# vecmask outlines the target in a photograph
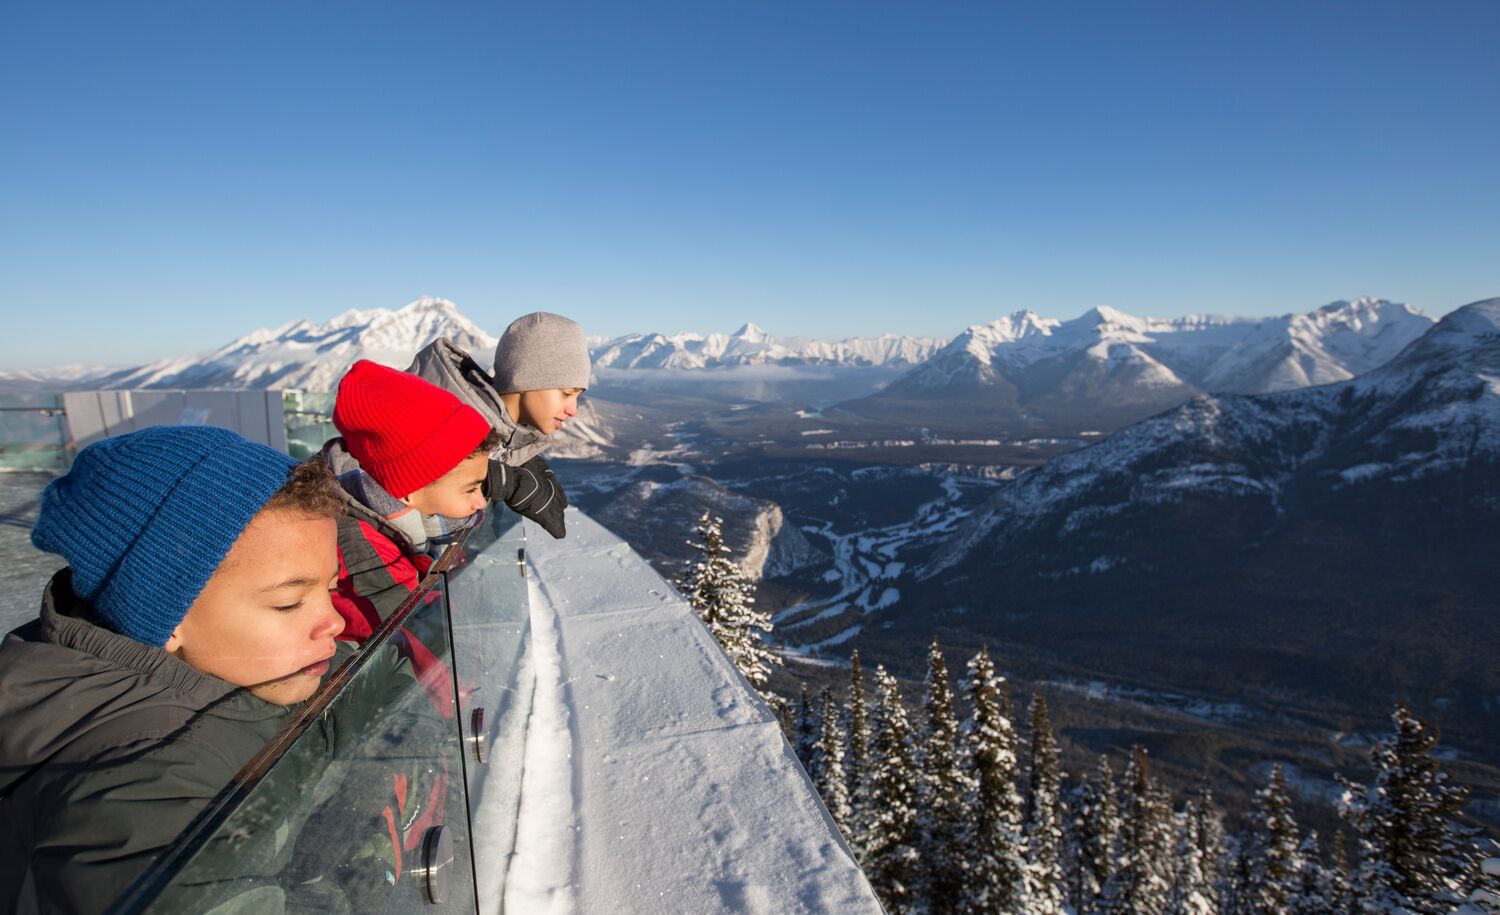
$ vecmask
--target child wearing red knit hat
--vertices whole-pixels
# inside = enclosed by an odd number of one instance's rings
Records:
[[[347,622],[344,638],[363,640],[414,591],[432,563],[430,552],[473,523],[487,501],[483,488],[488,474],[488,454],[498,438],[484,417],[452,394],[413,375],[361,359],[340,380],[332,420],[342,436],[326,443],[322,451],[347,497],[347,514],[339,523],[340,575],[333,602]]]

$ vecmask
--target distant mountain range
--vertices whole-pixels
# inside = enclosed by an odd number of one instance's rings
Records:
[[[872,396],[840,405],[847,412],[872,418],[917,421],[946,414],[983,414],[1011,428],[1073,433],[1083,428],[1108,431],[1177,405],[1199,393],[1257,393],[1294,389],[1346,380],[1385,363],[1432,326],[1432,319],[1411,307],[1363,297],[1355,302],[1336,302],[1309,313],[1266,318],[1196,316],[1167,320],[1135,317],[1106,307],[1094,308],[1072,321],[1056,321],[1026,310],[990,323],[970,327],[929,359]]]
[[[1101,306],[1065,323],[1026,311],[970,328],[951,341],[889,334],[830,342],[801,337],[776,337],[750,323],[731,334],[641,333],[589,340],[594,367],[616,373],[650,370],[686,371],[757,366],[906,369],[886,393],[893,398],[950,397],[963,388],[991,388],[1024,404],[1053,389],[1077,388],[1064,364],[1081,361],[1110,386],[1124,388],[1250,392],[1285,389],[1342,380],[1381,364],[1432,324],[1417,310],[1378,299],[1332,304],[1308,314],[1268,318],[1189,317],[1170,321],[1135,317]],[[108,370],[78,366],[52,371],[0,373],[7,381],[125,387],[274,388],[328,389],[357,357],[404,365],[417,350],[439,337],[451,338],[483,364],[490,363],[497,339],[467,318],[450,300],[424,296],[399,309],[350,310],[322,324],[307,319],[251,333],[208,353],[162,359],[139,367]]]
[[[826,365],[848,367],[893,366],[915,366],[925,361],[943,345],[942,340],[891,335],[828,342],[799,337],[773,337],[749,322],[731,335],[636,333],[609,340],[598,338],[591,340],[591,353],[596,369],[697,369],[736,366],[769,365]]]
[[[1405,305],[1367,298],[1276,318],[1191,317],[1168,320],[1135,317],[1102,306],[1066,322],[1024,311],[967,330],[945,344],[933,339],[887,335],[832,342],[772,335],[750,323],[731,334],[649,333],[589,339],[594,366],[593,399],[646,405],[668,403],[681,419],[719,409],[725,404],[784,403],[831,410],[835,427],[889,437],[893,426],[939,434],[1073,437],[1086,432],[1104,433],[1173,407],[1202,392],[1250,393],[1292,389],[1349,379],[1384,363],[1432,325],[1432,319]],[[350,310],[323,324],[307,320],[253,332],[208,353],[164,359],[133,368],[95,371],[80,366],[54,372],[0,373],[0,390],[23,391],[99,388],[136,389],[293,389],[330,392],[351,364],[361,357],[403,368],[420,348],[441,337],[451,339],[488,367],[498,339],[471,321],[449,300],[423,297],[399,309]],[[594,429],[597,444],[612,436],[608,419],[599,416]]]
[[[332,391],[352,363],[362,358],[405,369],[417,351],[438,338],[448,338],[489,366],[497,340],[465,317],[452,302],[425,296],[397,310],[377,309],[348,311],[323,324],[303,319],[277,328],[255,331],[206,354],[164,359],[141,366],[83,380],[91,387],[122,389],[298,389],[312,391]]]
[[[1488,299],[1452,312],[1385,364],[1351,380],[1325,386],[1258,395],[1204,395],[1001,485],[991,502],[935,547],[916,578],[932,583],[900,608],[893,640],[946,625],[1011,646],[1025,645],[1116,676],[1134,667],[1144,679],[1204,691],[1277,696],[1339,694],[1353,702],[1388,703],[1398,692],[1449,708],[1448,724],[1474,738],[1488,734],[1500,750],[1500,675],[1494,559],[1500,552],[1500,299]]]

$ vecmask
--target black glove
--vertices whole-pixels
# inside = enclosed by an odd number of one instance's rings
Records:
[[[517,513],[534,521],[556,539],[562,539],[565,535],[564,510],[568,504],[565,494],[550,467],[539,457],[534,457],[518,467],[511,467],[491,459],[485,487],[486,495],[493,501],[500,501]]]

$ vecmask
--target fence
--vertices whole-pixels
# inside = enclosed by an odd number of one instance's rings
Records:
[[[331,421],[333,393],[290,391],[122,391],[107,390],[0,396],[0,469],[65,471],[77,450],[103,438],[154,425],[214,425],[232,429],[249,439],[285,451],[300,459],[316,453],[325,441],[338,434]]]

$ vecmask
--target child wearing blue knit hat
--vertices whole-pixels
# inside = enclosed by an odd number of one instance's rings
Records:
[[[0,654],[0,910],[92,912],[105,908],[278,730],[295,704],[312,696],[329,668],[343,624],[328,591],[337,576],[336,519],[341,497],[326,464],[303,464],[222,428],[155,427],[97,442],[79,453],[70,472],[46,487],[31,540],[38,548],[59,554],[69,563],[47,586],[38,618],[5,636]]]

